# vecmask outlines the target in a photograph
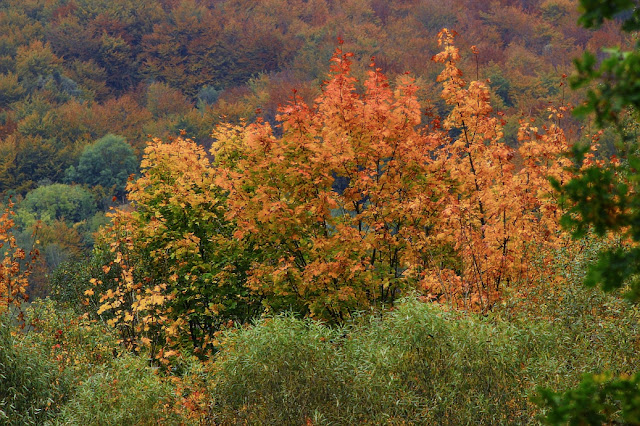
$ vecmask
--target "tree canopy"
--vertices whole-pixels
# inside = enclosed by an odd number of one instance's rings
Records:
[[[129,177],[138,171],[138,161],[131,146],[126,142],[124,137],[109,134],[101,138],[94,143],[85,147],[80,157],[76,167],[72,166],[66,171],[65,177],[67,181],[87,185],[93,187],[99,186],[119,197],[124,196],[126,184]]]

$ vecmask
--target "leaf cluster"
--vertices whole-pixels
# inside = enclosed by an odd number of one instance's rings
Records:
[[[568,422],[572,424],[601,424],[614,422],[625,424],[635,424],[640,423],[640,402],[638,398],[640,391],[640,375],[615,377],[610,374],[601,374],[597,375],[586,375],[577,387],[558,394],[547,389],[540,388],[538,396],[534,399],[538,404],[546,406],[548,410],[544,420],[549,424],[564,424]]]

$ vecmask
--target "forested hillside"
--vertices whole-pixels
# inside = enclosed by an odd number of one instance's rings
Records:
[[[15,1],[0,4],[0,141],[0,195],[22,201],[17,221],[22,245],[28,245],[35,221],[42,220],[39,240],[44,254],[31,290],[34,294],[49,294],[46,274],[50,274],[62,261],[80,258],[93,244],[92,233],[106,222],[103,212],[126,201],[124,195],[125,176],[138,171],[137,164],[150,137],[168,138],[182,135],[209,149],[213,127],[222,122],[254,121],[259,116],[273,124],[279,105],[285,105],[293,95],[310,104],[320,92],[330,58],[341,39],[343,51],[353,53],[353,75],[364,81],[371,57],[392,83],[407,72],[415,79],[416,95],[425,109],[424,125],[433,117],[448,114],[436,78],[440,71],[430,59],[438,52],[436,36],[443,26],[457,30],[462,54],[459,67],[473,79],[488,82],[493,109],[505,114],[504,139],[512,147],[518,147],[518,119],[533,118],[541,125],[548,106],[578,104],[579,95],[567,90],[562,76],[571,74],[573,58],[586,49],[597,52],[603,47],[631,41],[611,22],[596,31],[589,31],[576,24],[579,14],[575,0],[521,1],[432,1],[208,1]],[[589,126],[564,115],[563,129],[577,139]],[[610,139],[603,143],[605,151],[612,152]],[[55,184],[83,186],[73,190]]]
[[[637,220],[638,65],[636,32],[640,19],[635,3],[577,0],[259,0],[7,0],[0,4],[0,246],[5,252],[0,268],[0,423],[17,424],[507,424],[617,421],[640,425],[639,330]],[[609,294],[582,287],[601,284]]]

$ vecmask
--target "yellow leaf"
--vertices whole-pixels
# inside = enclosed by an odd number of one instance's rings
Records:
[[[102,305],[101,305],[97,312],[98,316],[99,315],[101,314],[107,310],[111,309],[111,304],[107,303]]]

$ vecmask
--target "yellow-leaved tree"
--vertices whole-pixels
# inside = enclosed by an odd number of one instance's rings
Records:
[[[186,347],[198,354],[204,354],[211,346],[214,335],[228,321],[244,321],[251,317],[254,309],[248,296],[248,289],[243,286],[246,262],[235,241],[231,238],[233,229],[226,219],[226,195],[214,182],[215,171],[203,149],[192,141],[180,138],[167,143],[155,139],[147,146],[141,166],[143,176],[127,185],[128,196],[133,208],[117,210],[112,216],[112,225],[104,231],[102,249],[111,252],[110,261],[102,270],[109,275],[109,284],[95,278],[91,282],[104,291],[98,295],[91,288],[87,294],[94,297],[99,306],[98,313],[119,329],[124,342],[131,347],[148,346],[154,356],[164,360],[169,354],[163,348]]]

